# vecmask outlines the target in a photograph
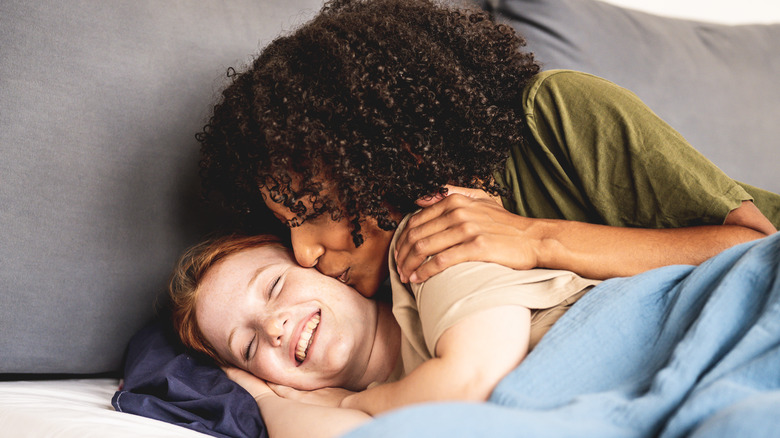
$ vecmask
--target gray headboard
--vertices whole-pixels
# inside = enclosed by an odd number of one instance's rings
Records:
[[[154,298],[163,292],[172,266],[179,253],[210,230],[215,221],[199,207],[197,195],[198,146],[193,135],[201,129],[226,80],[227,67],[243,65],[277,34],[295,27],[316,13],[322,0],[237,0],[226,2],[175,0],[96,1],[4,0],[0,4],[0,264],[0,373],[99,373],[119,370],[126,342],[153,314]],[[780,25],[727,27],[655,17],[588,0],[486,0],[499,15],[527,35],[530,47],[547,68],[560,67],[584,70],[605,77],[635,91],[713,161],[737,179],[780,192],[777,169],[780,59]]]
[[[0,373],[100,373],[119,369],[125,345],[132,334],[152,317],[155,297],[163,292],[173,263],[180,252],[208,231],[210,220],[199,208],[197,167],[198,145],[194,136],[206,123],[210,108],[226,81],[227,67],[242,65],[275,36],[314,15],[322,0],[195,2],[185,0],[83,1],[3,1],[0,5],[0,233]]]
[[[780,192],[780,125],[777,121],[780,103],[780,24],[735,26],[661,17],[593,0],[486,0],[485,4],[493,7],[499,20],[505,20],[526,37],[529,51],[533,51],[546,69],[565,68],[585,71],[605,78],[633,91],[659,115],[682,134],[697,149],[733,178],[775,192]]]

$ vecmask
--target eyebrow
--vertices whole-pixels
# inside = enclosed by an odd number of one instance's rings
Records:
[[[259,278],[261,274],[271,266],[271,263],[261,267],[256,270],[248,282],[246,287],[246,291],[248,291],[254,282]],[[235,355],[235,351],[232,345],[233,339],[238,327],[234,327],[230,332],[227,341],[228,348],[231,353]],[[243,352],[239,351],[237,356],[241,359],[243,359],[242,353]]]

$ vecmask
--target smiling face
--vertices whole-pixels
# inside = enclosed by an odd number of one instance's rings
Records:
[[[372,297],[377,291],[382,283],[388,276],[388,251],[394,230],[386,231],[380,228],[374,219],[369,218],[362,224],[361,232],[365,241],[357,248],[354,243],[349,222],[345,218],[335,222],[327,213],[314,218],[308,219],[301,224],[290,228],[291,241],[296,260],[303,267],[314,267],[322,273],[353,287],[366,297]],[[262,188],[265,204],[280,221],[288,223],[297,216],[284,206],[273,201],[266,188]],[[302,201],[307,208],[312,209],[306,202]]]
[[[197,323],[203,335],[222,359],[267,381],[306,390],[332,386],[358,390],[377,380],[382,380],[392,369],[394,361],[386,356],[383,347],[392,344],[382,327],[378,304],[359,295],[355,290],[336,280],[322,275],[315,270],[300,267],[285,248],[277,244],[240,251],[225,258],[210,268],[201,282],[195,307]]]

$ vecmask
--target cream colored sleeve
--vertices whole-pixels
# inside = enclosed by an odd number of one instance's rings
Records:
[[[393,291],[393,303],[394,313],[412,349],[421,357],[434,357],[435,346],[442,333],[462,319],[479,311],[502,305],[519,305],[534,310],[551,308],[558,305],[585,289],[600,282],[583,278],[569,271],[538,269],[520,271],[493,263],[475,262],[466,262],[451,267],[432,277],[423,283],[401,283],[393,257],[397,239],[407,223],[411,214],[402,219],[389,248],[389,260],[390,278]],[[420,329],[424,337],[424,345],[419,336]]]
[[[465,262],[447,269],[423,283],[410,285],[416,299],[419,315],[427,348],[433,357],[437,341],[444,332],[464,318],[483,310],[504,305],[518,305],[534,310],[553,307],[599,281],[585,279],[569,271],[539,269],[520,271],[492,263],[476,262]]]

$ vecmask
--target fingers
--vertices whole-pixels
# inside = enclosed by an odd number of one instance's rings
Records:
[[[437,203],[445,199],[450,196],[455,194],[467,197],[467,198],[489,200],[495,201],[497,204],[502,205],[500,197],[494,197],[482,190],[450,185],[443,186],[447,189],[447,193],[444,195],[438,193],[434,195],[422,197],[416,201],[416,204],[421,207],[428,207]]]
[[[315,405],[333,407],[339,407],[343,399],[353,392],[340,388],[324,388],[309,390],[299,390],[286,386],[268,383],[271,390],[278,396],[287,399]]]
[[[472,202],[463,195],[456,194],[445,198],[423,209],[412,216],[408,222],[406,227],[400,237],[399,241],[403,241],[405,236],[412,230],[440,217],[446,213],[462,207]],[[435,197],[431,199],[437,199]]]
[[[427,207],[433,205],[446,198],[446,195],[438,194],[438,193],[432,196],[426,196],[418,199],[415,203],[420,207]]]
[[[461,195],[469,198],[476,199],[494,199],[488,193],[480,189],[466,188],[458,186],[449,185],[445,185],[445,188],[447,188],[447,196],[455,194]]]
[[[249,378],[250,374],[241,369],[235,367],[229,366],[220,366],[221,370],[226,374],[228,378],[238,383],[238,380],[241,380]]]
[[[410,274],[416,270],[427,258],[453,246],[469,240],[493,224],[493,220],[490,216],[495,213],[491,210],[499,209],[503,212],[503,207],[496,206],[490,199],[481,199],[477,200],[458,194],[453,194],[446,199],[422,210],[411,217],[398,239],[395,253],[398,271],[402,281],[408,281]]]
[[[410,273],[408,282],[418,283],[426,281],[431,277],[456,264],[471,261],[476,261],[496,263],[514,269],[531,269],[538,266],[538,257],[533,246],[525,237],[516,235],[496,227],[492,232],[475,234],[472,238],[450,246],[427,259],[423,263]]]
[[[441,272],[450,267],[463,262],[470,261],[470,253],[466,250],[467,244],[461,244],[449,248],[440,252],[426,261],[425,261],[410,274],[408,281],[414,283],[418,283],[426,281],[431,277]]]
[[[228,378],[246,390],[255,400],[268,395],[273,394],[269,386],[265,381],[246,371],[235,367],[229,367],[221,366],[220,368],[225,372]]]
[[[456,193],[422,210],[411,217],[397,240],[394,254],[399,275],[403,282],[421,282],[451,266],[466,261],[480,261],[497,263],[517,269],[529,269],[536,266],[538,259],[537,250],[541,241],[536,235],[527,232],[533,220],[519,216],[506,210],[491,197],[471,198]]]
[[[457,217],[443,217],[439,220],[432,221],[410,230],[407,236],[407,244],[400,248],[396,261],[399,273],[403,281],[419,282],[410,276],[425,264],[429,264],[429,270],[435,266],[440,266],[436,273],[458,262],[467,260],[467,253],[457,251],[471,251],[482,250],[481,245],[484,239],[480,235],[484,232],[483,225],[473,221],[461,220]],[[450,216],[463,216],[462,212]],[[432,260],[425,261],[429,256],[433,256]]]

